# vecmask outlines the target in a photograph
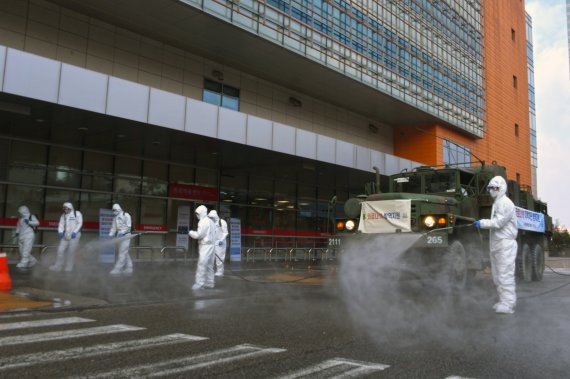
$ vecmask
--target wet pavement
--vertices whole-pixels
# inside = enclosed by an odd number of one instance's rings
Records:
[[[227,264],[224,278],[216,277],[216,289],[193,291],[196,262],[155,262],[136,262],[133,275],[109,276],[110,265],[94,264],[77,266],[72,273],[60,272],[52,272],[45,266],[38,265],[31,270],[21,270],[12,265],[8,266],[12,282],[12,291],[0,293],[0,312],[14,312],[35,309],[46,310],[83,308],[171,301],[192,297],[201,298],[217,297],[221,288],[226,293],[236,292],[259,293],[270,291],[272,286],[283,284],[305,284],[320,285],[335,278],[336,263],[315,261],[283,262],[243,262]]]

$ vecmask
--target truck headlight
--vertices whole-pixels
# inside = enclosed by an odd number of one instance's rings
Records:
[[[430,216],[428,216],[424,219],[424,223],[428,228],[432,228],[435,224],[435,220],[434,217]]]
[[[346,221],[345,227],[348,231],[352,231],[355,227],[355,222],[353,220],[350,220]]]

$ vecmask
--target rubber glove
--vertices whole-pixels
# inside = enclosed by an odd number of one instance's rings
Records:
[[[473,225],[474,227],[479,228],[481,227],[480,220],[478,220],[474,222]]]
[[[72,232],[71,235],[71,239],[75,239],[77,235],[75,232]]]
[[[29,224],[29,219],[24,219],[25,224]]]
[[[63,238],[64,236],[64,234],[65,233],[61,232],[57,234],[60,236],[58,237]]]
[[[122,233],[118,232],[120,233],[117,233],[117,237],[120,238],[124,236],[126,234]]]

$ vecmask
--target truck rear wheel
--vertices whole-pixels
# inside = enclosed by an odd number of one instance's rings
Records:
[[[517,259],[517,263],[518,275],[519,279],[524,282],[530,282],[532,279],[532,253],[529,246],[526,242],[522,247],[519,259]]]
[[[545,258],[543,249],[541,245],[535,244],[532,249],[531,255],[532,257],[532,281],[542,281],[545,265]]]
[[[456,240],[449,247],[446,254],[446,263],[445,269],[447,273],[450,284],[453,290],[460,290],[465,288],[467,283],[468,274],[465,249],[461,242]]]

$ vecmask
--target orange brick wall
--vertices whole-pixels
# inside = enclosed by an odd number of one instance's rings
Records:
[[[486,129],[483,139],[470,137],[453,129],[437,125],[418,127],[405,127],[394,129],[394,153],[399,156],[430,165],[443,165],[443,137],[470,148],[473,154],[488,163],[496,160],[498,164],[506,166],[509,179],[516,179],[516,173],[520,174],[521,184],[531,185],[530,148],[530,136],[527,69],[524,5],[522,0],[484,0],[485,83],[487,96],[486,101]],[[519,124],[519,136],[515,136],[515,124]],[[513,75],[517,76],[517,89],[513,84]],[[512,30],[515,30],[515,40],[512,39]]]

